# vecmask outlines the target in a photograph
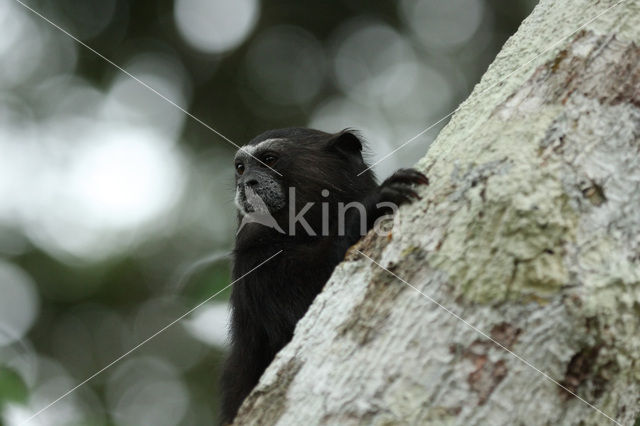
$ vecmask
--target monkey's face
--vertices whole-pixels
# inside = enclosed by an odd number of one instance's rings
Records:
[[[363,172],[366,168],[361,152],[362,143],[355,133],[347,131],[331,134],[311,129],[297,128],[270,130],[260,135],[238,150],[235,157],[236,181],[236,205],[243,216],[254,213],[271,216],[285,228],[289,219],[298,216],[298,212],[305,211],[305,220],[312,224],[321,223],[323,213],[322,206],[326,205],[332,212],[340,202],[350,202],[359,199],[370,190],[376,187],[375,179],[371,171]]]
[[[235,203],[240,212],[244,215],[250,213],[273,214],[286,206],[286,194],[281,175],[273,168],[279,160],[279,156],[270,141],[263,141],[268,143],[253,145],[248,145],[241,148],[236,154],[234,161],[236,173],[236,188]]]

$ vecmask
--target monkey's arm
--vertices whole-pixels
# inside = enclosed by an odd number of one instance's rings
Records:
[[[360,202],[365,206],[366,216],[366,230],[368,231],[372,229],[377,219],[383,216],[393,214],[395,209],[380,203],[392,203],[396,206],[411,202],[414,199],[419,199],[420,197],[412,185],[429,185],[429,180],[425,175],[414,169],[399,169],[373,191],[365,196]],[[352,209],[347,216],[346,221],[346,238],[341,240],[345,253],[348,248],[354,244],[362,237],[360,224],[362,219],[359,209]]]

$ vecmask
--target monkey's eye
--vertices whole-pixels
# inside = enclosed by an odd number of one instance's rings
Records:
[[[267,154],[262,158],[262,162],[268,166],[270,167],[274,165],[275,165],[276,161],[277,161],[277,157],[273,155],[269,154]]]
[[[236,171],[239,175],[242,175],[244,173],[245,169],[245,167],[243,163],[236,163],[235,167]]]

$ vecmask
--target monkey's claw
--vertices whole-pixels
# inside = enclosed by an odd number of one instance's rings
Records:
[[[419,199],[421,198],[415,190],[411,186],[412,184],[421,185],[428,185],[430,180],[422,173],[414,169],[400,169],[383,182],[380,188],[380,197],[382,201],[390,201],[398,205],[409,202],[413,199]]]
[[[410,183],[429,185],[429,179],[422,173],[414,169],[398,169],[392,176],[388,178],[385,182],[401,183],[412,184]]]

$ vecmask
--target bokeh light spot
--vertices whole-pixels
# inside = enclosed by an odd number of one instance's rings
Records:
[[[106,388],[107,400],[114,417],[121,425],[143,425],[166,426],[177,425],[184,416],[189,405],[189,395],[186,387],[172,365],[155,358],[147,357],[125,360],[121,365],[115,367],[110,373]]]
[[[170,150],[160,144],[148,134],[131,129],[121,133],[113,133],[104,138],[94,134],[94,140],[79,147],[69,177],[75,195],[83,210],[94,217],[97,222],[106,223],[117,228],[126,228],[146,220],[165,208],[172,199],[175,192],[176,165]]]
[[[29,329],[33,323],[38,313],[39,307],[39,302],[34,283],[28,275],[16,266],[4,261],[0,261],[0,346],[4,346],[21,339]]]
[[[448,49],[458,46],[470,40],[482,22],[485,4],[483,0],[404,0],[399,2],[401,14],[422,43],[429,48]]]
[[[276,103],[285,104],[303,104],[309,102],[319,91],[324,80],[326,66],[324,53],[320,44],[313,36],[300,28],[288,26],[273,27],[256,39],[255,43],[251,45],[247,58],[246,64],[249,81],[255,89],[267,99]]]
[[[176,0],[174,6],[176,24],[181,34],[190,45],[199,50],[209,53],[221,53],[236,47],[245,39],[254,27],[259,13],[259,5],[258,0]]]

